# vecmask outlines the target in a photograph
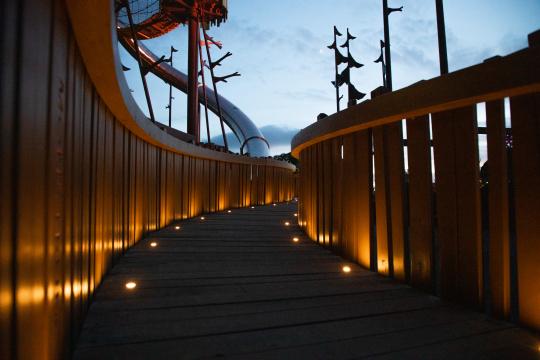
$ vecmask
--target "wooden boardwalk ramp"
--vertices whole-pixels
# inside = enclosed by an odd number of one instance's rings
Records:
[[[183,221],[154,233],[129,250],[107,276],[97,292],[84,325],[75,354],[76,359],[167,359],[224,357],[254,359],[264,358],[287,359],[332,359],[372,357],[398,359],[492,359],[538,359],[540,342],[537,335],[508,323],[490,319],[484,315],[444,302],[437,298],[363,269],[342,259],[307,239],[295,224],[296,203],[234,210]],[[137,286],[129,291],[125,286],[131,280]],[[350,266],[351,272],[347,274],[341,270],[344,265]]]

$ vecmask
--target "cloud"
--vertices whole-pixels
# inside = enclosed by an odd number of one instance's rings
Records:
[[[283,90],[276,91],[276,95],[282,96],[288,99],[304,100],[317,101],[332,101],[334,97],[329,96],[328,92],[320,89],[311,88],[313,89],[308,89],[299,91]]]
[[[294,135],[298,133],[299,129],[285,127],[273,125],[268,125],[260,128],[260,130],[272,146],[277,146],[290,145],[292,139]]]

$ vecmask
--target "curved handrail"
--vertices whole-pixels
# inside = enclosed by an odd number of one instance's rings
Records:
[[[67,1],[66,4],[76,40],[87,70],[98,93],[114,116],[128,129],[143,140],[158,147],[178,153],[200,158],[237,163],[259,165],[267,165],[294,170],[294,166],[288,163],[266,158],[251,158],[244,156],[226,153],[218,152],[181,141],[163,131],[156,125],[148,121],[132,96],[123,74],[117,46],[118,41],[115,29],[115,16],[113,2],[104,0],[98,1]]]
[[[270,148],[270,144],[268,142],[264,137],[260,136],[251,136],[243,141],[240,148],[240,154],[244,155],[243,149],[246,144],[247,146],[249,141],[257,139],[261,140],[267,144],[268,148]],[[249,145],[248,148],[249,150]],[[248,152],[249,154],[249,151]]]
[[[540,91],[540,73],[537,68],[540,63],[540,47],[530,47],[504,57],[496,57],[479,64],[442,76],[427,80],[423,80],[403,89],[382,95],[331,115],[301,130],[292,140],[291,144],[293,157],[299,158],[301,151],[312,145],[328,139],[369,128],[431,113],[435,113],[492,100],[534,92]]]

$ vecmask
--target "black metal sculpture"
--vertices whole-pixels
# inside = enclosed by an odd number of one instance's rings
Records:
[[[151,102],[149,91],[147,84],[145,75],[146,75],[143,63],[140,55],[137,36],[136,33],[132,16],[131,7],[130,9],[129,1],[125,0],[122,0],[115,9],[117,13],[123,8],[125,8],[129,24],[132,40],[137,50],[136,57],[138,64],[141,78],[146,99],[148,107],[149,115],[152,122],[155,122],[155,118]]]
[[[350,68],[360,68],[364,66],[363,64],[357,62],[353,57],[350,51],[350,41],[356,39],[356,37],[352,36],[347,27],[347,38],[344,44],[340,46],[347,49],[347,67],[342,74],[342,79],[344,83],[347,83],[348,87],[348,106],[355,105],[357,100],[361,100],[366,94],[362,93],[356,89],[350,80]]]
[[[330,49],[334,49],[335,53],[335,80],[333,83],[336,90],[336,102],[337,112],[341,111],[340,110],[340,101],[342,97],[341,98],[339,93],[338,76],[338,66],[341,62],[342,57],[338,50],[336,45],[337,41],[337,36],[342,36],[342,35],[338,30],[336,26],[335,25],[333,29],[334,35],[334,39],[333,43],[329,46],[327,47]]]
[[[172,102],[173,98],[172,93],[172,84],[169,84],[169,102],[167,107],[168,111],[168,126],[172,128]],[[170,48],[170,56],[167,62],[169,62],[172,67],[173,65],[173,53],[179,51],[172,46]]]
[[[364,65],[354,59],[350,51],[350,41],[357,38],[350,34],[349,29],[347,29],[347,39],[340,47],[347,49],[347,56],[344,56],[336,46],[337,36],[341,36],[341,34],[334,25],[334,41],[328,48],[334,50],[335,56],[335,80],[331,82],[336,89],[336,97],[337,109],[339,112],[340,106],[339,108],[340,100],[344,97],[339,95],[339,87],[344,84],[348,84],[348,106],[356,105],[356,101],[362,99],[365,95],[365,94],[357,90],[351,82],[350,79],[350,68],[360,68]],[[347,64],[346,68],[339,74],[338,66],[342,64]]]
[[[381,63],[382,69],[382,73],[383,87],[387,88],[386,75],[386,65],[384,57],[384,51],[385,45],[384,41],[380,40],[380,55],[378,59],[373,62],[377,63]]]
[[[386,64],[385,68],[386,78],[386,88],[391,91],[392,89],[392,80],[391,59],[390,46],[389,23],[388,16],[393,12],[402,12],[403,6],[396,8],[388,8],[387,0],[383,0],[383,10],[384,30],[385,58]]]
[[[206,48],[208,62],[209,64],[207,67],[210,71],[211,76],[213,85],[214,93],[216,97],[216,101],[218,109],[218,116],[220,120],[220,124],[225,148],[228,152],[228,143],[225,131],[223,118],[216,85],[219,82],[227,82],[227,79],[232,77],[241,76],[238,72],[223,76],[216,76],[213,69],[217,66],[221,66],[221,62],[228,57],[232,56],[232,53],[228,52],[216,61],[212,61],[210,52],[209,48],[210,44],[215,44],[220,50],[222,47],[221,43],[214,41],[214,39],[206,33],[206,29],[202,28],[204,40],[204,44]],[[210,142],[210,138],[208,120],[208,115],[207,120],[208,142]],[[201,57],[201,72],[203,69],[203,62]]]

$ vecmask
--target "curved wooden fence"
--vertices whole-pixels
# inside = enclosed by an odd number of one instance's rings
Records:
[[[389,94],[381,88],[372,94],[372,99],[326,118],[302,130],[293,140],[293,155],[300,159],[299,221],[309,236],[366,267],[453,300],[480,308],[505,318],[519,319],[520,323],[540,329],[540,240],[540,32],[529,35],[530,47],[508,56],[490,59],[481,64],[413,85]],[[477,104],[484,102],[487,116],[488,173],[480,177]],[[510,114],[511,128],[505,129],[506,114]]]
[[[0,16],[3,25],[1,57],[0,204],[0,358],[68,358],[94,292],[103,277],[119,257],[144,235],[175,220],[229,208],[289,200],[294,196],[294,166],[269,159],[256,159],[211,151],[183,143],[164,133],[131,108],[129,112],[118,88],[114,49],[112,1],[68,2],[71,7],[85,6],[89,9],[74,9],[71,25],[63,1],[26,0],[2,2]],[[93,29],[74,29],[77,16],[84,16]],[[89,70],[95,60],[111,68],[95,66]],[[92,54],[81,56],[80,47],[84,47]],[[107,76],[114,84],[102,83]]]

